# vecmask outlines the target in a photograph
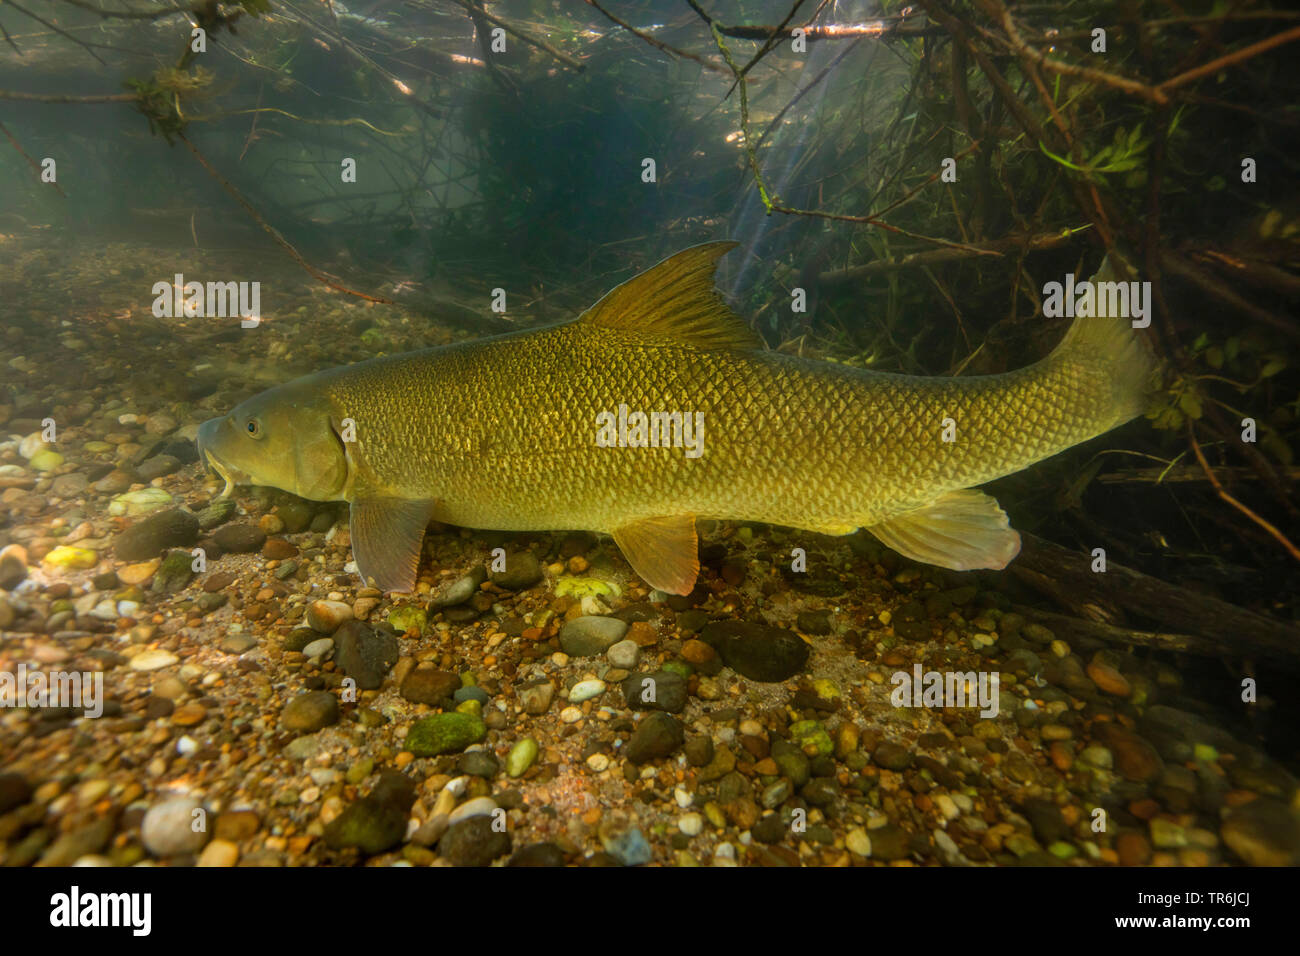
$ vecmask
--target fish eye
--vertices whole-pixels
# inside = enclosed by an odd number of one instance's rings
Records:
[[[256,418],[247,420],[245,427],[246,433],[251,437],[256,438],[261,436],[261,426],[259,421]]]

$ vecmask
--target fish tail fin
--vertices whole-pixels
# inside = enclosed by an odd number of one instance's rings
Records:
[[[1146,284],[1130,281],[1137,273],[1112,249],[1090,280],[1094,294],[1092,314],[1077,316],[1050,359],[1063,364],[1082,365],[1094,372],[1102,371],[1111,388],[1108,429],[1136,417],[1146,409],[1159,365],[1142,326],[1134,327],[1138,303],[1145,303],[1144,319],[1148,324],[1153,303],[1145,292]]]

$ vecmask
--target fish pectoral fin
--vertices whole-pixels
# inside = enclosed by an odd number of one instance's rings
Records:
[[[364,497],[351,501],[350,528],[353,553],[362,580],[373,580],[376,587],[386,591],[411,592],[414,588],[423,537],[437,503],[431,500],[412,500],[388,497]]]
[[[897,516],[868,528],[879,540],[901,554],[914,560],[955,570],[1002,569],[1019,553],[1021,543],[1019,534],[1011,528],[1006,514],[990,495],[970,489],[945,494],[925,507]]]
[[[699,569],[698,544],[693,514],[650,518],[627,524],[613,531],[614,540],[633,569],[652,587],[674,594],[687,595],[694,589]]]

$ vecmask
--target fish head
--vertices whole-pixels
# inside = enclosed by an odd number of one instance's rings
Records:
[[[277,488],[310,500],[326,501],[343,499],[348,479],[348,459],[328,397],[306,379],[269,389],[241,403],[225,416],[208,420],[199,427],[197,445],[201,462],[225,480],[224,496],[228,496],[235,485],[259,485]]]

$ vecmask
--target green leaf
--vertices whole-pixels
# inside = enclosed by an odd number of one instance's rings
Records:
[[[1178,407],[1186,416],[1194,420],[1199,419],[1202,414],[1202,406],[1198,396],[1194,392],[1189,390],[1182,393],[1178,399]]]
[[[1271,359],[1266,363],[1261,371],[1261,378],[1269,378],[1276,375],[1287,367],[1286,359],[1276,358]]]

